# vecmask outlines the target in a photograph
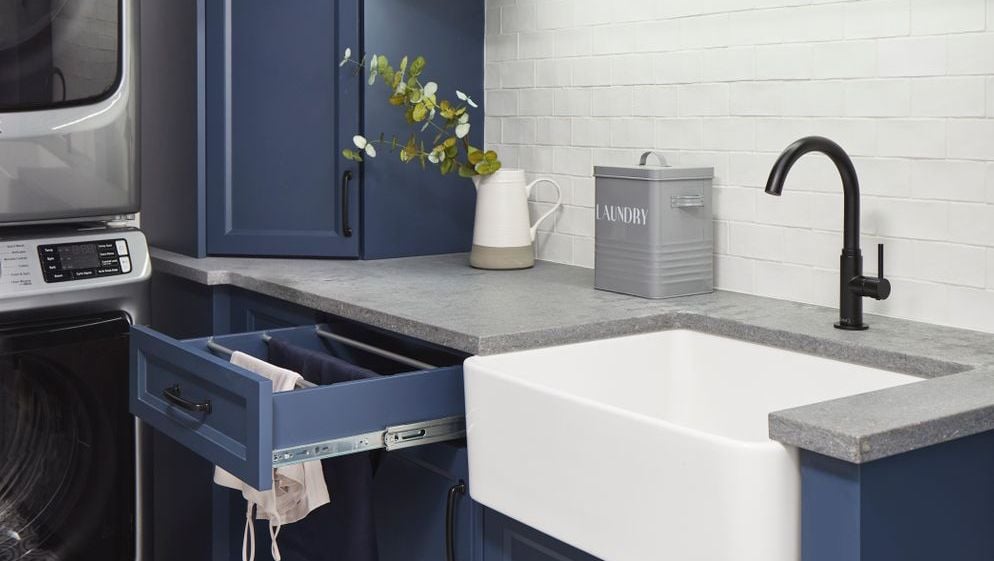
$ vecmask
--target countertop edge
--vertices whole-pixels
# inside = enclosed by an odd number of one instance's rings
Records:
[[[314,294],[281,283],[279,277],[259,278],[225,268],[224,262],[205,261],[155,249],[152,256],[156,271],[208,286],[229,285],[396,332],[474,355],[494,354],[678,328],[684,328],[863,365],[911,374],[925,379],[916,383],[770,413],[768,434],[772,440],[852,463],[865,463],[994,429],[994,368],[967,361],[953,362],[854,341],[841,341],[779,326],[777,318],[757,316],[755,322],[708,308],[692,310],[693,302],[622,319],[588,319],[581,323],[481,335],[472,335],[374,308],[375,303],[349,302],[332,294]],[[795,324],[809,313],[803,304],[792,309]],[[811,314],[822,317],[825,309],[812,308]],[[900,334],[905,324],[892,323]]]

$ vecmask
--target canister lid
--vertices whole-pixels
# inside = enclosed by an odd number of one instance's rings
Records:
[[[647,165],[647,166],[618,167],[612,166],[594,166],[594,177],[607,177],[643,180],[672,180],[695,179],[712,179],[714,175],[714,167],[668,167]]]
[[[594,166],[594,177],[606,177],[642,180],[679,180],[712,179],[714,174],[713,167],[677,167],[666,165],[666,161],[662,154],[652,151],[647,151],[641,157],[640,164],[632,167],[622,166]],[[655,156],[662,165],[647,165],[648,156]]]

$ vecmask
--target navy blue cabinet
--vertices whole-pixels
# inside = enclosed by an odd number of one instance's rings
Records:
[[[143,5],[142,58],[143,79],[153,88],[142,88],[143,226],[152,245],[194,256],[227,255],[380,258],[465,251],[471,246],[475,193],[470,181],[401,163],[385,149],[376,160],[360,166],[339,156],[355,133],[404,135],[410,128],[397,108],[387,105],[385,87],[366,87],[364,76],[338,64],[346,47],[358,54],[371,50],[397,61],[401,56],[422,54],[429,60],[426,76],[442,85],[441,96],[453,99],[458,87],[480,103],[470,140],[482,146],[484,1],[420,0],[319,0],[287,4],[255,0],[150,0]]]
[[[218,462],[247,480],[261,481],[260,470],[274,448],[290,448],[303,442],[322,441],[341,433],[367,432],[381,426],[462,414],[462,354],[233,287],[208,287],[159,273],[153,280],[153,324],[157,331],[139,328],[134,335],[134,360],[144,365],[131,393],[143,404],[135,410],[146,420],[147,512],[151,560],[232,561],[240,557],[245,505],[240,493],[212,484],[213,464]],[[374,480],[374,507],[382,561],[436,561],[444,559],[449,546],[457,561],[481,560],[482,509],[464,493],[468,478],[466,448],[460,440],[382,453]],[[203,336],[216,335],[218,343],[254,354],[264,353],[261,334],[248,331],[267,331],[302,344],[317,344],[311,327],[284,328],[322,323],[330,330],[442,366],[434,371],[388,377],[354,387],[330,386],[298,393],[282,394],[268,405],[254,398],[228,398],[246,383],[221,358],[205,353]],[[157,398],[165,387],[177,382],[184,385],[183,395],[191,399],[211,399],[220,417],[200,422],[168,408]],[[201,339],[182,343],[170,336]],[[258,438],[265,432],[270,440]]]
[[[592,556],[523,524],[490,509],[484,509],[483,524],[482,557],[483,561],[599,561]]]
[[[377,521],[380,561],[446,561],[447,549],[451,547],[452,561],[479,561],[480,555],[483,508],[468,497],[468,465],[464,443],[442,443],[434,445],[391,453],[384,456],[375,478],[374,508]]]
[[[361,77],[339,70],[336,53],[359,43],[359,0],[315,1],[287,4],[261,0],[209,0],[206,5],[206,96],[207,252],[218,255],[293,255],[358,257],[360,244],[349,223],[358,217],[358,193],[339,178],[358,174],[358,168],[337,155],[359,127]]]

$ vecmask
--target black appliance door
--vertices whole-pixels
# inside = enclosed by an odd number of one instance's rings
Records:
[[[120,0],[0,0],[0,111],[19,111],[91,103],[104,98],[116,88],[121,76]]]
[[[64,561],[122,561],[135,559],[135,427],[127,408],[128,338],[129,320],[122,314],[54,322],[0,326],[0,561],[29,560]]]

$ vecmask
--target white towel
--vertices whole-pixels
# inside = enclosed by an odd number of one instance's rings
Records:
[[[259,491],[219,467],[215,468],[214,483],[241,491],[247,502],[246,525],[243,540],[243,561],[253,561],[255,556],[255,538],[252,512],[255,508],[257,519],[268,519],[272,546],[272,554],[275,561],[281,560],[276,541],[280,526],[299,521],[312,511],[330,501],[329,495],[320,460],[273,469],[273,485],[270,491]],[[272,380],[274,392],[291,391],[302,378],[298,373],[278,367],[244,353],[236,351],[232,354],[231,363]]]

